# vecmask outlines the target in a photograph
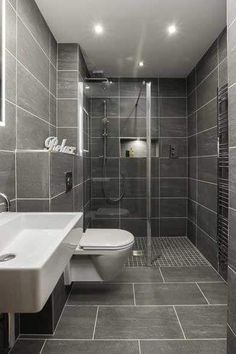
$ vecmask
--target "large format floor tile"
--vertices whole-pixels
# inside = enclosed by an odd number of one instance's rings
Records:
[[[122,354],[120,353],[127,354],[139,354],[138,342],[136,341],[76,341],[64,341],[62,340],[58,341],[48,340],[41,354],[96,354]]]
[[[90,307],[92,308],[87,307],[71,306],[66,306],[60,320],[54,336],[55,338],[72,339],[92,339],[95,321],[97,309],[96,307]]]
[[[183,335],[173,308],[171,307],[150,307],[152,306],[144,307],[124,307],[118,307],[108,308],[104,307],[99,309],[95,335],[95,339],[142,339],[179,338],[183,338]]]
[[[163,284],[135,284],[134,288],[135,292],[136,304],[139,305],[181,305],[208,304],[196,284],[176,283]]]
[[[181,306],[177,306],[176,309],[179,319],[187,339],[200,338],[225,338],[226,336],[227,306],[187,306],[185,307]]]
[[[101,283],[97,284],[80,284],[78,283],[73,286],[71,294],[68,300],[68,304],[76,304],[93,305],[91,304],[100,305],[133,305],[134,303],[133,289],[132,284],[105,284]]]
[[[144,354],[191,354],[226,354],[226,340],[203,340],[205,341],[198,340],[184,341],[186,340],[178,341],[172,340],[174,341],[141,341],[141,353]]]
[[[218,273],[212,268],[208,266],[197,266],[195,267],[161,267],[161,271],[166,282],[199,282],[204,281],[208,282],[213,281],[222,281],[222,279]]]
[[[210,304],[227,304],[228,293],[227,286],[225,283],[199,283],[199,286]]]
[[[43,346],[44,342],[44,340],[18,340],[15,345],[13,349],[10,352],[10,354],[40,354],[40,352]]]
[[[122,272],[114,281],[115,282],[139,283],[141,283],[163,282],[163,280],[160,273],[159,268],[141,267],[126,267]]]

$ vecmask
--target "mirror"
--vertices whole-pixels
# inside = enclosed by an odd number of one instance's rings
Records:
[[[0,17],[0,32],[1,30],[0,39],[0,78],[1,82],[0,89],[0,99],[1,104],[0,115],[0,126],[4,126],[5,124],[5,0],[0,0],[0,12],[1,10]]]

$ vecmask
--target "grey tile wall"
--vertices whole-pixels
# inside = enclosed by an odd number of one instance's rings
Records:
[[[66,137],[68,145],[76,146],[78,150],[78,116],[77,112],[78,100],[78,86],[80,65],[79,60],[79,48],[78,44],[58,44],[58,66],[57,97],[57,134],[60,140]],[[53,211],[72,211],[75,209],[78,211],[82,211],[82,209],[78,210],[77,203],[82,207],[83,194],[78,195],[78,188],[82,182],[82,178],[78,178],[77,174],[83,176],[82,161],[82,157],[78,155],[72,157],[68,155],[64,155],[55,157],[51,165],[51,193],[52,198],[51,203],[51,207]],[[73,189],[67,194],[65,190],[65,173],[70,171],[73,173]],[[78,164],[81,168],[77,168]],[[75,202],[75,195],[76,196],[76,205]]]
[[[0,127],[1,143],[1,156],[4,172],[0,179],[0,190],[8,194],[15,203],[17,211],[26,210],[49,210],[49,195],[48,191],[49,177],[48,161],[49,155],[38,151],[44,149],[44,139],[56,130],[56,112],[55,108],[56,100],[56,81],[57,64],[56,53],[57,44],[38,8],[34,1],[16,1],[6,1],[6,24],[7,28],[6,51],[6,75],[7,79],[6,92],[6,126]],[[9,158],[4,159],[7,153]],[[29,150],[38,150],[33,152]]]
[[[23,0],[11,1],[6,0],[6,34],[6,123],[4,127],[0,126],[0,160],[1,164],[0,179],[0,191],[6,193],[10,198],[15,211],[83,211],[83,190],[89,191],[87,177],[83,177],[83,165],[84,157],[50,153],[43,151],[45,138],[51,135],[67,139],[68,144],[77,144],[78,136],[77,94],[78,80],[82,81],[87,72],[86,65],[78,44],[58,45],[46,23],[35,2],[31,0]],[[57,301],[58,295],[52,294],[56,298],[51,302],[46,314],[52,323],[56,323],[49,313],[58,312],[62,305]],[[71,192],[65,194],[65,174],[68,170],[73,172],[73,188]],[[45,312],[34,319],[35,328],[31,322],[31,331],[36,332],[36,327],[40,325],[40,316],[44,316]]]
[[[129,158],[121,157],[120,144],[120,139],[127,138],[146,137],[146,107],[145,88],[142,84],[143,79],[125,79],[121,78],[117,80],[111,79],[113,83],[108,87],[99,86],[90,88],[90,95],[92,170],[91,188],[92,192],[92,227],[113,227],[117,225],[132,232],[137,236],[146,236],[146,159],[141,157]],[[152,83],[152,137],[158,139],[160,155],[152,158],[152,226],[153,236],[186,236],[187,209],[187,152],[186,79],[149,79]],[[102,182],[103,173],[102,166],[103,144],[102,133],[103,126],[102,121],[104,113],[104,98],[107,102],[107,114],[109,119],[108,132],[108,155],[106,172],[107,180]],[[107,196],[118,197],[123,190],[123,183],[125,192],[124,197],[120,203],[108,202],[104,196],[103,185]],[[178,158],[174,159],[169,158],[169,145],[175,146]],[[134,105],[142,87],[140,102],[135,113]]]
[[[217,98],[217,89],[223,82],[227,82],[227,61],[226,38],[226,28],[219,36],[189,75],[187,79],[188,105],[188,154],[189,162],[188,167],[189,189],[188,218],[188,236],[191,240],[212,264],[218,270],[216,231],[217,229],[216,221],[217,217]],[[224,64],[225,69],[223,74],[221,68]]]
[[[83,80],[82,74],[87,76],[87,68],[78,44],[62,44],[58,45],[34,1],[18,1],[16,8],[10,1],[6,1],[7,25],[6,56],[6,75],[7,79],[6,94],[6,126],[0,128],[1,141],[0,146],[0,156],[4,170],[0,176],[0,190],[8,194],[12,201],[16,201],[16,210],[47,211],[53,210],[82,211],[83,201],[83,189],[80,185],[83,181],[83,157],[77,156],[72,157],[66,155],[58,157],[41,151],[44,147],[44,141],[50,135],[57,135],[59,139],[66,138],[68,144],[77,145],[78,138],[77,89],[77,82]],[[74,187],[70,197],[63,200],[61,194],[65,193],[65,178],[64,174],[67,170],[74,172]],[[57,202],[56,197],[60,198],[61,203]],[[68,205],[70,198],[72,202]]]
[[[227,0],[227,39],[228,61],[228,73],[229,95],[228,111],[229,113],[229,145],[230,149],[229,162],[229,175],[230,191],[229,198],[230,196],[229,223],[229,257],[228,272],[229,294],[228,326],[227,354],[231,354],[235,353],[236,347],[236,304],[235,300],[236,278],[235,253],[236,238],[235,237],[236,220],[235,195],[235,153],[236,143],[235,136],[236,138],[235,129],[236,125],[235,112],[235,106],[236,94],[235,90],[236,78],[236,67],[235,69],[236,55],[235,47],[236,39],[236,10],[235,1]]]
[[[78,102],[78,81],[82,82],[87,75],[88,77],[88,71],[80,48],[78,44],[73,43],[69,44],[58,44],[58,84],[57,115],[57,121],[58,135],[61,139],[65,137],[67,138],[67,143],[72,145],[77,146],[77,151],[79,151],[78,143],[79,139]],[[59,195],[52,203],[54,209],[60,209],[60,204],[64,204],[67,209],[71,209],[75,211],[84,211],[84,225],[85,228],[89,226],[90,222],[89,213],[85,212],[87,210],[89,210],[91,201],[90,190],[90,178],[91,174],[90,167],[90,151],[84,151],[83,156],[75,155],[73,163],[73,170],[74,186],[71,197],[67,194]],[[84,131],[84,135],[86,134],[89,140],[89,131]],[[65,157],[68,163],[69,156]],[[86,102],[84,102],[84,106],[86,106]],[[84,127],[86,127],[85,122],[84,123]]]

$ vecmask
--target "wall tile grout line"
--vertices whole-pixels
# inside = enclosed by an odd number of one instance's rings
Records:
[[[217,183],[211,182],[204,180],[199,179],[191,177],[189,178],[192,180],[194,180],[199,182],[213,185],[217,185]]]
[[[213,210],[198,202],[190,198],[189,199],[190,201],[200,206],[213,213],[217,215],[217,212]]]
[[[217,124],[216,126],[213,126],[209,128],[205,129],[201,131],[199,131],[194,134],[188,136],[188,138],[190,138],[194,136],[196,136],[203,133],[207,132],[211,130],[213,130],[217,128]],[[208,156],[207,154],[206,156]],[[211,156],[210,154],[209,156]],[[213,156],[215,156],[214,154]]]
[[[13,102],[8,99],[6,99],[6,102],[8,102],[16,107],[16,110],[19,109],[23,110],[24,112],[28,113],[33,116],[33,117],[38,119],[44,122],[44,123],[49,125],[53,127],[57,127],[56,126],[52,124],[48,121],[43,118],[40,117],[29,111]]]
[[[50,93],[50,89],[45,86],[29,69],[15,56],[6,48],[6,51],[15,59],[17,63],[21,65],[25,70],[26,71],[39,83],[42,87],[43,88],[48,92],[49,91]],[[51,95],[56,99],[56,98],[51,91]]]

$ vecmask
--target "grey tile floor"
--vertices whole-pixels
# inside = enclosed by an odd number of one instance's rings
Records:
[[[72,290],[55,332],[50,338],[20,338],[10,354],[129,354],[210,354],[226,354],[226,322],[227,300],[227,286],[220,276],[209,266],[203,266],[193,267],[125,268],[123,272],[113,283],[81,284],[77,283],[73,285]]]

